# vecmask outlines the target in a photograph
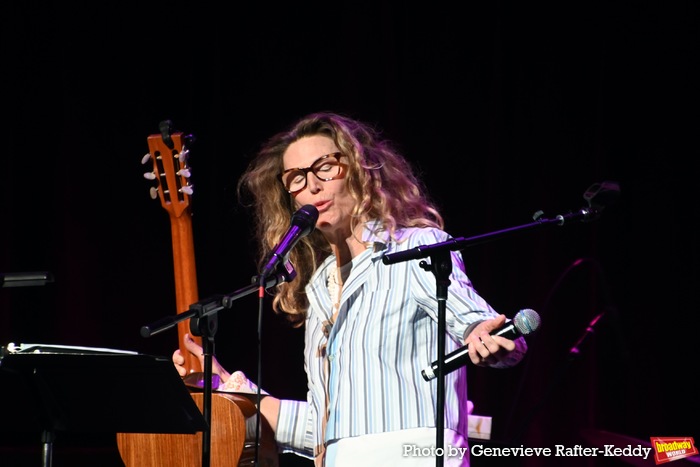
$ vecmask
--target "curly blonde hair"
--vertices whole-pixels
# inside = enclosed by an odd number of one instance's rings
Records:
[[[321,135],[332,139],[340,151],[349,161],[345,181],[355,202],[352,217],[353,232],[359,223],[369,220],[377,221],[377,231],[385,232],[393,240],[397,229],[408,227],[444,227],[444,221],[436,206],[428,199],[422,183],[407,160],[398,153],[391,142],[382,138],[379,132],[370,125],[336,113],[320,112],[303,117],[288,129],[273,136],[263,145],[238,182],[238,194],[242,204],[253,208],[255,216],[254,227],[259,243],[259,267],[289,228],[290,218],[295,210],[294,198],[283,187],[278,175],[283,171],[283,155],[291,144],[305,137]],[[317,267],[331,252],[329,244],[319,231],[315,230],[310,234],[302,238],[288,256],[297,274],[297,279],[274,286],[273,311],[285,314],[294,327],[302,326],[309,305],[304,289]],[[244,201],[247,193],[253,196],[250,202]]]

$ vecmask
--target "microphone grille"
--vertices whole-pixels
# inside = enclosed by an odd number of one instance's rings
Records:
[[[309,204],[303,206],[292,215],[292,225],[296,225],[302,229],[302,236],[308,235],[314,228],[319,216],[318,209],[313,205]]]
[[[517,313],[513,319],[514,326],[522,336],[528,335],[534,332],[539,328],[541,321],[539,314],[535,311],[531,309],[523,309]]]

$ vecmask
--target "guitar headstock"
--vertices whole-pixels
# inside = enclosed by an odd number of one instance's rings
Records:
[[[191,171],[188,163],[189,151],[188,145],[194,141],[194,136],[172,131],[172,122],[167,120],[160,123],[160,134],[154,134],[147,137],[149,152],[141,159],[142,165],[152,161],[153,171],[144,173],[144,178],[156,181],[156,186],[151,188],[150,193],[152,199],[160,198],[161,203],[171,216],[180,217],[190,205],[193,188],[190,182]]]

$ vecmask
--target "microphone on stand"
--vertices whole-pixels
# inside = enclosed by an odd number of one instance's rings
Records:
[[[506,322],[504,326],[494,331],[489,335],[504,337],[511,340],[521,336],[526,336],[536,331],[539,327],[541,320],[539,314],[535,311],[531,309],[523,309],[516,314],[512,320]],[[450,373],[465,365],[470,361],[468,353],[469,346],[465,345],[445,356],[443,371],[445,375]],[[430,381],[436,378],[436,372],[438,368],[438,361],[434,361],[431,365],[422,370],[422,375],[425,381]]]
[[[319,215],[318,210],[315,206],[309,204],[302,207],[292,215],[291,225],[280,241],[271,252],[266,263],[262,269],[259,278],[266,279],[277,271],[279,264],[284,262],[287,256],[299,240],[312,232],[314,228]]]
[[[49,272],[21,272],[17,273],[0,273],[0,287],[12,287],[35,286],[42,286],[48,283],[54,282],[53,274]]]
[[[583,209],[589,214],[583,218],[583,222],[585,222],[597,219],[605,208],[616,203],[620,195],[620,188],[618,183],[613,181],[604,181],[599,183],[595,183],[590,186],[583,195],[588,204],[588,208]]]

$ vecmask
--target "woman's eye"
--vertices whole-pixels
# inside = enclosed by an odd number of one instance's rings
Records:
[[[302,181],[305,177],[305,174],[301,172],[297,172],[292,174],[289,178],[290,183],[298,183]]]

